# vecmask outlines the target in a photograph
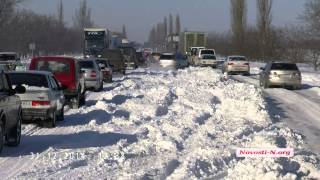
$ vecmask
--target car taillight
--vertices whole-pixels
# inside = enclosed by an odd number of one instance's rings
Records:
[[[97,75],[95,71],[91,71],[90,76],[91,77],[96,77]]]
[[[48,101],[32,101],[32,106],[46,106],[50,105],[50,102]]]

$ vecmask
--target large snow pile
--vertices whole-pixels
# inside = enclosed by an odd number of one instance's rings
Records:
[[[111,86],[105,87],[106,92],[96,93],[91,93],[88,97],[87,105],[79,110],[69,110],[66,114],[65,122],[52,131],[41,131],[42,140],[51,145],[35,156],[29,157],[34,159],[23,170],[14,176],[17,178],[52,178],[73,179],[77,178],[90,179],[104,178],[111,179],[195,179],[203,178],[226,179],[284,179],[307,178],[320,178],[319,160],[313,153],[303,149],[303,137],[279,123],[273,124],[267,112],[267,106],[262,96],[262,92],[254,86],[229,80],[210,68],[192,68],[175,72],[162,72],[145,69],[139,69],[116,81]],[[295,148],[295,156],[291,158],[239,158],[235,156],[236,149],[246,147],[253,148],[288,147]]]

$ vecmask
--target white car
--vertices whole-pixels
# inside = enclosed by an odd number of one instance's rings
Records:
[[[20,97],[22,104],[22,116],[23,120],[31,121],[40,120],[45,127],[56,127],[56,121],[58,120],[62,121],[64,118],[64,109],[65,99],[63,91],[64,88],[60,86],[58,82],[55,78],[53,74],[49,72],[39,71],[29,71],[27,72],[9,72],[7,73],[13,87],[22,86],[26,87],[26,92],[23,94],[16,94]]]
[[[172,53],[162,53],[159,60],[160,67],[168,69],[176,69],[177,64],[175,59],[175,55]]]
[[[237,74],[250,75],[250,66],[249,62],[245,56],[228,56],[226,61],[225,61],[223,65],[222,70],[223,73],[232,74]]]
[[[216,68],[218,64],[217,60],[215,55],[205,54],[204,56],[203,54],[199,60],[199,64],[197,65],[204,67],[209,67]]]
[[[198,57],[201,58],[202,58],[203,55],[211,55],[215,56],[215,50],[213,49],[200,49],[199,52]]]

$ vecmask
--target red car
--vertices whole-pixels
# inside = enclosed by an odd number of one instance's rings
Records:
[[[47,71],[52,72],[57,80],[58,80],[61,86],[65,88],[64,92],[65,98],[71,104],[73,108],[79,108],[83,104],[85,104],[85,81],[83,76],[83,72],[80,69],[78,62],[75,58],[71,57],[65,57],[48,56],[44,57],[36,57],[32,59],[29,70]]]

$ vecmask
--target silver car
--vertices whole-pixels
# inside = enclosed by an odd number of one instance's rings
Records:
[[[300,89],[301,87],[301,82],[302,76],[301,78],[301,73],[296,64],[292,63],[274,62],[270,63],[269,63],[263,68],[261,68],[260,79],[260,86],[265,87],[263,88],[268,88],[272,86],[287,87],[289,87],[295,89]]]
[[[250,75],[250,66],[249,61],[245,58],[247,57],[241,56],[228,56],[226,60],[223,65],[222,69],[222,73],[233,74],[239,74]]]
[[[172,53],[164,53],[162,54],[161,55],[159,61],[160,67],[164,68],[165,69],[171,70],[172,69],[176,69],[177,64],[175,59],[175,55]]]
[[[89,59],[85,60],[79,60],[80,69],[83,71],[84,71],[84,75],[86,87],[88,89],[92,89],[96,91],[101,91],[103,88],[103,75],[99,66],[96,60],[94,59]]]
[[[60,86],[58,82],[55,78],[53,74],[49,72],[35,71],[30,71],[26,72],[8,72],[9,78],[13,86],[17,87],[22,85],[26,88],[26,92],[23,94],[16,94],[20,97],[22,104],[22,116],[23,120],[31,121],[40,120],[45,127],[56,127],[56,120],[64,121],[64,109],[65,99],[63,91],[63,87]]]

